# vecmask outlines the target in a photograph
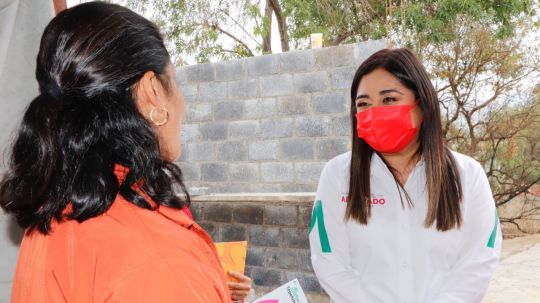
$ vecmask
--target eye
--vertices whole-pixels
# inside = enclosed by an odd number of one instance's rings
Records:
[[[368,104],[370,103],[360,101],[356,103],[356,107],[358,108],[365,107],[371,104]]]
[[[397,101],[398,100],[394,97],[386,97],[383,99],[383,103],[386,104],[392,103]]]

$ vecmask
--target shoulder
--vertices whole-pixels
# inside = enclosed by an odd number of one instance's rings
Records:
[[[483,166],[479,162],[473,158],[469,156],[455,151],[451,151],[452,156],[453,156],[459,172],[462,176],[471,175],[485,174]]]
[[[471,157],[467,155],[451,150],[451,154],[452,154],[457,164],[462,166],[469,167],[481,167],[480,163],[478,161]]]
[[[348,152],[341,154],[329,160],[324,167],[323,172],[324,173],[337,174],[341,174],[344,172],[348,172],[349,167],[350,167],[352,153],[351,152]]]

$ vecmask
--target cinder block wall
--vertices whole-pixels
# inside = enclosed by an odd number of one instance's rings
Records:
[[[311,266],[308,235],[314,194],[223,194],[194,197],[191,207],[195,219],[212,237],[216,242],[225,241],[248,241],[248,250],[246,264],[246,274],[252,278],[255,293],[252,297],[256,298],[291,280],[298,278],[311,303],[328,303],[329,299],[320,286]]]
[[[386,46],[385,39],[354,44],[261,56],[226,62],[181,67],[177,69],[177,80],[186,100],[187,116],[182,132],[183,150],[180,162],[188,186],[196,193],[249,192],[310,192],[315,190],[319,175],[325,162],[329,159],[348,150],[350,143],[349,99],[350,84],[355,71],[359,64],[374,52]]]

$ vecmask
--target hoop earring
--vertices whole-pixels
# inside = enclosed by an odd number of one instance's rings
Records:
[[[161,121],[156,121],[154,117],[155,112],[156,114],[157,108],[152,108],[152,109],[149,116],[151,121],[157,126],[161,126],[167,123],[169,119],[169,114],[168,110],[164,108],[160,110],[166,111],[165,112],[165,119]]]

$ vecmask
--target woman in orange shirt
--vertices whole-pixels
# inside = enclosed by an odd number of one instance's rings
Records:
[[[184,112],[184,101],[175,83],[175,71],[157,28],[149,21],[127,9],[116,5],[96,2],[80,5],[63,11],[50,22],[43,35],[37,60],[36,76],[41,92],[29,105],[14,143],[10,167],[0,185],[0,204],[5,211],[14,215],[21,226],[26,228],[13,285],[12,302],[231,302],[231,295],[211,238],[182,209],[189,207],[189,196],[183,183],[181,171],[173,162],[180,154],[180,127]],[[233,285],[233,293],[244,293],[246,284]]]

